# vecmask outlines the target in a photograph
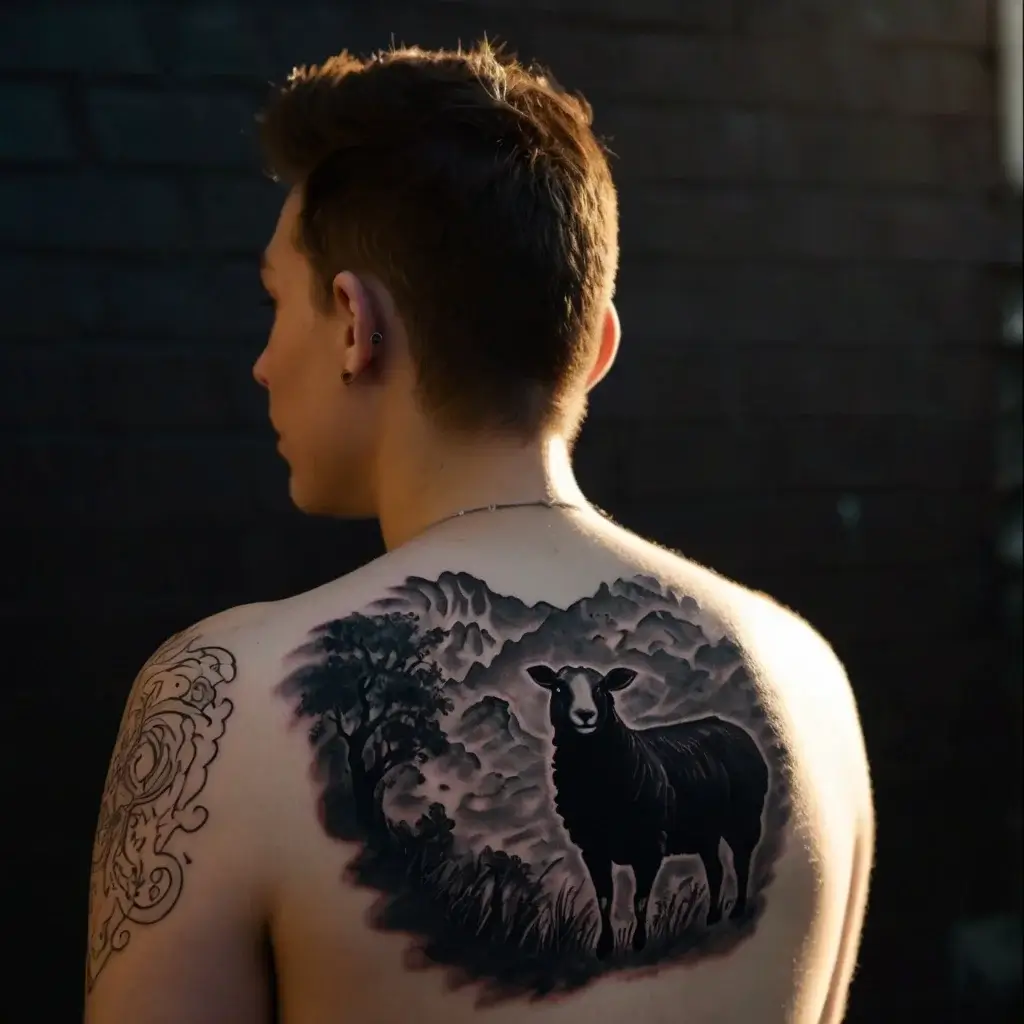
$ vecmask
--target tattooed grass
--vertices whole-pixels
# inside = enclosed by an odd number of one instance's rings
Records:
[[[698,941],[697,915],[706,893],[704,887],[687,883],[669,897],[652,903],[647,947],[639,954],[629,948],[632,925],[620,931],[618,949],[609,963],[599,961],[594,952],[601,924],[590,892],[567,882],[557,889],[548,885],[547,876],[561,863],[557,859],[539,874],[519,857],[487,848],[475,855],[453,855],[452,822],[437,803],[413,827],[404,822],[388,827],[386,841],[370,843],[352,867],[358,882],[395,893],[378,908],[375,924],[384,929],[411,932],[427,936],[421,951],[433,962],[457,966],[470,978],[492,979],[496,989],[531,990],[538,995],[577,988],[611,967],[642,967],[685,952]]]
[[[789,815],[782,747],[771,729],[740,651],[728,638],[704,634],[698,603],[647,577],[617,580],[563,608],[496,593],[467,573],[442,573],[435,581],[411,576],[362,611],[321,623],[310,631],[280,689],[306,728],[321,789],[318,813],[326,834],[358,847],[346,873],[350,882],[378,893],[369,923],[406,939],[408,968],[442,967],[451,984],[478,983],[482,1003],[573,991],[608,972],[642,973],[705,954],[726,952],[754,932]]]

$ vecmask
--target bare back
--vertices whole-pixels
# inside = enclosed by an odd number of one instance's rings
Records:
[[[609,525],[586,527],[541,512],[509,522],[443,528],[331,585],[261,610],[234,633],[230,650],[247,689],[232,692],[236,709],[221,743],[224,779],[210,778],[211,833],[217,785],[247,790],[256,809],[222,836],[225,877],[251,861],[270,865],[268,914],[279,1018],[287,1024],[560,1024],[570,1022],[815,1024],[841,1019],[859,938],[872,854],[870,786],[856,712],[842,669],[825,643],[803,621],[768,600]]]
[[[690,563],[620,534],[585,538],[546,523],[528,545],[514,536],[501,553],[453,535],[386,557],[356,575],[279,608],[272,647],[283,655],[275,696],[281,706],[279,821],[284,872],[273,936],[283,1019],[290,1024],[360,1021],[624,1022],[715,1021],[821,1021],[851,914],[859,931],[855,851],[871,804],[856,714],[843,675],[823,642],[796,617]]]

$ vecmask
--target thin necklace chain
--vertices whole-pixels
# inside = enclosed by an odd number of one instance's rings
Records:
[[[580,506],[569,502],[559,501],[536,500],[522,502],[498,503],[460,510],[435,521],[428,529],[454,519],[482,512],[494,512],[509,509],[531,507],[542,507],[552,509],[562,509],[578,511],[583,511]]]

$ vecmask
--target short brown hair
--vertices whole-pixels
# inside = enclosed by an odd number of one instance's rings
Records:
[[[617,202],[605,150],[591,130],[591,109],[583,97],[568,95],[541,68],[525,66],[485,42],[471,50],[425,51],[418,48],[392,49],[361,60],[344,52],[319,66],[296,68],[261,114],[261,140],[271,174],[303,190],[298,243],[314,269],[319,302],[329,300],[333,276],[343,268],[374,274],[389,288],[408,331],[423,405],[442,425],[457,429],[494,429],[527,435],[554,424],[571,432],[583,413],[583,378],[598,341],[603,313],[612,291],[618,258]]]

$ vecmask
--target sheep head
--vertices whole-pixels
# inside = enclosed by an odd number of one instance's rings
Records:
[[[582,735],[593,734],[606,723],[614,706],[613,693],[622,690],[632,683],[637,673],[632,669],[617,667],[604,674],[590,667],[565,666],[557,671],[546,665],[538,665],[525,669],[533,681],[551,693],[549,708],[551,723],[556,730],[570,729]]]

